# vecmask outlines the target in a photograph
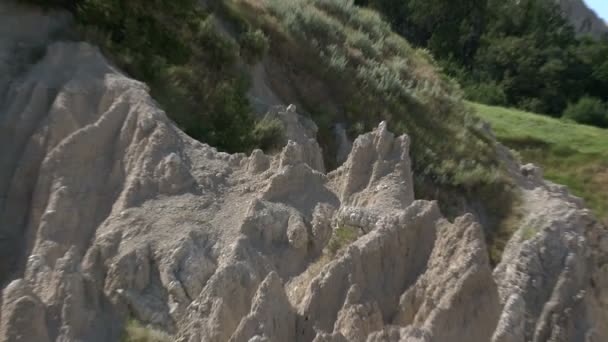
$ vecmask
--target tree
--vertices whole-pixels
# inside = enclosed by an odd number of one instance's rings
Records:
[[[485,29],[487,4],[488,0],[463,0],[459,1],[433,0],[359,0],[358,4],[370,6],[385,14],[395,30],[409,40],[413,44],[426,47],[439,59],[453,60],[457,63],[466,67],[470,67],[479,45],[481,36]]]
[[[575,102],[583,96],[587,95],[608,100],[608,38],[601,41],[577,38],[573,29],[562,15],[559,7],[554,2],[535,0],[357,0],[357,4],[370,6],[384,13],[396,30],[417,46],[429,49],[448,73],[459,80],[465,87],[465,93],[473,99],[508,105],[559,117],[570,102]]]

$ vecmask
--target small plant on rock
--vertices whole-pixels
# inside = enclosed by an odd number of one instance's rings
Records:
[[[331,238],[326,247],[329,254],[333,256],[337,255],[342,249],[357,240],[360,234],[358,228],[344,225],[341,225],[334,229],[333,234]]]
[[[538,232],[538,230],[530,226],[525,226],[522,230],[522,239],[525,241],[531,240]]]
[[[130,319],[127,324],[123,335],[122,342],[168,342],[172,341],[171,337],[167,334],[163,332],[148,326],[143,326],[138,320]]]

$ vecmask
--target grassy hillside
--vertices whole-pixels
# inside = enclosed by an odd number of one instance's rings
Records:
[[[227,0],[228,7],[233,9],[234,16],[240,16],[254,27],[261,27],[270,40],[268,60],[273,87],[283,99],[299,104],[320,126],[320,140],[325,150],[331,154],[334,124],[341,123],[345,125],[351,138],[370,130],[383,120],[387,120],[392,131],[409,134],[412,139],[412,155],[416,174],[442,186],[465,188],[469,190],[496,182],[498,166],[493,151],[492,143],[478,128],[477,123],[462,101],[459,89],[453,81],[440,72],[431,56],[425,51],[412,48],[410,44],[393,32],[388,24],[376,12],[355,6],[353,0]]]
[[[509,182],[504,176],[495,154],[494,143],[480,128],[479,120],[463,101],[460,87],[442,72],[428,51],[414,48],[404,39],[391,30],[390,26],[376,11],[356,6],[354,0],[225,0],[235,17],[240,17],[253,27],[261,28],[269,39],[268,54],[265,59],[273,89],[287,102],[295,103],[315,120],[320,129],[318,137],[326,155],[327,165],[332,168],[334,141],[333,126],[337,123],[343,124],[352,138],[374,127],[384,119],[394,133],[410,135],[416,192],[419,198],[438,200],[445,215],[454,217],[475,207],[489,220],[485,225],[489,236],[504,218],[510,215],[513,194]]]
[[[604,222],[608,223],[608,130],[568,122],[517,110],[476,104],[471,104],[480,117],[490,122],[499,140],[519,153],[523,161],[536,163],[544,168],[546,178],[569,187],[573,193],[585,199],[586,203],[596,214]]]

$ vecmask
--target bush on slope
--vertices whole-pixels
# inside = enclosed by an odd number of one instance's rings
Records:
[[[131,76],[148,84],[153,97],[158,100],[171,118],[190,136],[229,152],[248,151],[260,144],[257,137],[276,133],[275,131],[260,133],[266,126],[258,127],[246,94],[249,87],[249,80],[241,62],[255,63],[266,50],[266,39],[261,32],[246,26],[240,26],[233,36],[223,32],[215,14],[221,12],[222,2],[208,8],[201,8],[196,0],[155,1],[139,0],[56,0],[52,1],[30,0],[19,0],[23,2],[50,7],[66,8],[72,12],[79,27],[78,35],[99,46],[109,58]]]
[[[564,112],[564,118],[573,120],[579,123],[591,125],[604,128],[608,127],[608,106],[599,99],[590,97],[584,97],[575,103],[570,103]]]

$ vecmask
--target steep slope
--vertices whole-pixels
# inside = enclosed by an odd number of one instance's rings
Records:
[[[546,178],[558,183],[567,185],[572,192],[584,199],[585,203],[604,224],[608,224],[608,160],[608,130],[569,122],[540,115],[506,108],[472,104],[479,116],[491,123],[498,140],[519,153],[523,161],[535,163],[543,167]]]
[[[494,271],[490,267],[483,229],[474,216],[467,214],[451,222],[444,219],[435,202],[415,200],[409,137],[392,135],[384,122],[355,140],[344,164],[325,175],[313,124],[298,115],[294,106],[276,108],[274,113],[283,123],[291,141],[274,157],[257,150],[250,155],[223,153],[191,139],[177,129],[147,93],[146,86],[125,76],[107,62],[97,49],[85,43],[49,42],[44,38],[63,23],[63,17],[24,10],[1,3],[0,7],[1,67],[13,70],[4,83],[0,113],[2,170],[0,228],[5,246],[17,246],[3,258],[0,340],[7,341],[118,341],[128,317],[165,331],[178,341],[549,341],[606,340],[605,322],[608,302],[608,236],[579,201],[562,187],[543,181],[540,171],[532,166],[520,167],[500,145],[497,152],[523,195],[523,224],[506,248],[503,260]],[[342,228],[355,232],[355,242],[340,245],[334,257],[326,247]],[[14,48],[46,52],[30,66]],[[16,37],[10,27],[14,20],[25,26]]]
[[[565,15],[578,33],[583,34],[590,35],[596,38],[598,38],[608,34],[608,24],[603,20],[591,9],[585,4],[583,0],[557,0]]]
[[[605,227],[597,222],[590,211],[584,208],[581,200],[571,195],[565,187],[544,181],[541,169],[530,164],[519,167],[503,150],[504,156],[522,193],[522,217],[519,228],[507,245],[501,263],[494,269],[494,278],[498,285],[501,301],[505,305],[494,337],[494,341],[577,341],[587,339],[600,341],[606,338],[606,330],[603,324],[596,324],[594,328],[588,329],[592,324],[581,322],[587,320],[594,321],[605,315],[606,268],[605,259],[607,235]]]

